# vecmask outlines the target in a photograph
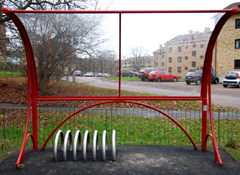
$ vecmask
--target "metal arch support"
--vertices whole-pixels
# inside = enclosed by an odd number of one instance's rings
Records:
[[[149,108],[159,112],[164,115],[170,119],[180,127],[181,129],[187,136],[196,150],[198,149],[195,143],[191,137],[187,132],[181,125],[180,123],[179,123],[169,115],[166,113],[154,107],[147,104],[142,103],[134,101],[123,100],[120,100],[116,101],[106,101],[100,102],[87,106],[76,111],[63,120],[51,133],[46,140],[41,149],[41,150],[45,150],[44,149],[47,143],[52,136],[60,126],[73,116],[78,113],[84,110],[92,107],[95,106],[103,104],[112,103],[131,103],[141,105]]]
[[[90,149],[90,145],[89,132],[87,129],[84,134],[83,147],[83,160],[87,160],[87,151],[91,150]]]
[[[112,160],[114,160],[115,162],[116,158],[116,134],[115,130],[112,130]]]
[[[80,130],[77,130],[74,137],[73,150],[73,160],[77,160],[77,151],[80,151],[81,149],[81,134]]]
[[[93,149],[92,147],[93,158],[94,162],[96,159],[96,154],[99,149],[99,140],[98,131],[96,130],[94,131],[93,140]]]
[[[105,161],[106,160],[106,156],[107,144],[107,133],[105,129],[102,134],[102,160]]]
[[[66,162],[67,158],[67,147],[68,139],[70,136],[70,140],[69,151],[72,151],[72,134],[70,130],[69,129],[66,133],[66,134],[64,138],[63,153],[63,158]]]
[[[59,134],[61,137],[61,149],[63,152],[63,145],[64,139],[64,135],[62,131],[63,130],[59,130],[56,135],[54,145],[54,151],[53,152],[55,161],[57,161],[57,148],[58,144]]]

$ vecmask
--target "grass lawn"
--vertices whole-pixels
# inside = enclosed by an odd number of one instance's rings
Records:
[[[121,81],[141,81],[141,79],[137,77],[130,77],[132,78],[128,77],[121,77]],[[119,77],[115,76],[111,76],[109,77],[104,77],[104,78],[112,80],[119,80]]]
[[[0,77],[17,77],[21,75],[21,72],[19,71],[0,71]]]

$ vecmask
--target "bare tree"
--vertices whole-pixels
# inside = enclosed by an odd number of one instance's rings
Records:
[[[88,15],[60,14],[53,14],[49,15],[43,14],[21,14],[20,16],[25,26],[29,36],[33,49],[38,72],[38,77],[39,89],[42,94],[46,95],[49,89],[57,83],[61,78],[67,74],[71,74],[77,67],[77,57],[93,57],[99,44],[105,41],[100,37],[102,34],[98,27],[102,21],[102,17],[98,15]],[[53,80],[54,78],[54,83],[49,83]],[[87,67],[93,64],[85,65]]]
[[[5,59],[6,62],[6,57],[8,56],[12,57],[15,52],[16,54],[18,49],[22,50],[24,48],[19,48],[19,44],[14,44],[17,43],[16,40],[20,40],[20,38],[15,25],[12,23],[10,18],[6,15],[2,13],[2,8],[8,8],[14,10],[16,9],[21,10],[30,10],[28,9],[37,10],[50,10],[54,9],[55,10],[59,9],[70,10],[83,10],[89,8],[97,8],[96,4],[97,4],[96,0],[0,0],[0,43],[1,41],[0,50],[0,55],[2,55],[2,60]],[[6,37],[5,34],[5,29],[9,33],[11,34]],[[8,52],[5,51],[8,50]]]
[[[141,46],[137,46],[139,47],[134,47],[130,49],[131,59],[132,64],[130,65],[132,65],[132,69],[135,69],[136,71],[140,71],[140,70],[144,64],[143,64],[145,60],[148,56],[148,54],[147,50],[146,50]]]

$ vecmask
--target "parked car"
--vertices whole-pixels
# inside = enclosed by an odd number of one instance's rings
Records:
[[[156,68],[144,68],[140,70],[138,77],[139,78],[143,81],[145,81],[145,79],[148,79],[148,76],[150,72],[154,71],[158,71],[158,69]]]
[[[223,87],[232,86],[238,86],[240,89],[240,71],[233,71],[229,72],[226,74],[224,79],[223,80]]]
[[[88,72],[83,76],[88,77],[93,77],[94,76],[93,72]]]
[[[97,73],[96,77],[97,76],[98,77],[102,77],[104,75],[101,73]]]
[[[201,84],[202,78],[202,70],[189,70],[189,71],[186,76],[185,79],[186,84],[189,85],[192,83],[196,83],[197,85]],[[212,73],[211,75],[211,83],[217,84],[219,82],[219,78],[218,77],[213,75]]]
[[[76,70],[72,73],[76,76],[81,76],[81,71],[80,70]]]
[[[153,81],[161,82],[162,81],[171,81],[175,82],[178,81],[179,77],[175,75],[173,75],[166,71],[151,71],[153,72],[149,73],[148,80]]]
[[[103,73],[103,77],[108,77],[111,76],[107,73]]]

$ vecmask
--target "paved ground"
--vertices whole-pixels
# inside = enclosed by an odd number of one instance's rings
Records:
[[[19,149],[9,157],[0,163],[0,175],[23,174],[33,174],[38,175],[46,174],[44,175],[53,174],[61,175],[70,174],[96,174],[100,175],[113,174],[124,174],[122,175],[131,174],[177,174],[192,175],[196,174],[227,175],[236,175],[240,174],[240,163],[235,160],[227,153],[222,149],[219,150],[223,161],[223,167],[220,167],[218,162],[214,162],[214,155],[213,148],[209,147],[207,151],[198,150],[194,150],[192,146],[117,146],[117,161],[111,161],[111,147],[107,152],[107,160],[103,162],[101,159],[101,150],[98,150],[97,161],[93,162],[91,156],[92,156],[90,151],[87,155],[88,157],[87,161],[82,161],[81,151],[78,154],[78,161],[72,161],[72,155],[68,152],[68,161],[63,161],[60,150],[58,156],[60,161],[56,162],[53,159],[53,147],[46,147],[44,151],[38,151],[32,152],[31,148],[27,147],[25,155],[25,168],[21,170],[16,169],[15,165],[19,151]]]
[[[162,95],[177,96],[200,96],[200,91],[201,86],[199,85],[194,84],[188,85],[187,86],[185,82],[151,82],[143,81],[145,82],[138,80],[140,81],[122,81],[121,85],[121,89],[131,91],[144,93],[150,93]],[[217,104],[219,104],[225,106],[229,106],[236,107],[240,108],[240,99],[239,101],[240,93],[240,88],[233,87],[229,87],[225,88],[220,84],[214,85],[216,84],[212,84],[211,88],[212,90],[212,103]],[[118,89],[119,85],[118,86],[118,81],[114,80],[108,80],[104,78],[100,77],[76,77],[76,82],[94,86],[113,89]],[[69,81],[72,81],[71,77],[70,77]]]

